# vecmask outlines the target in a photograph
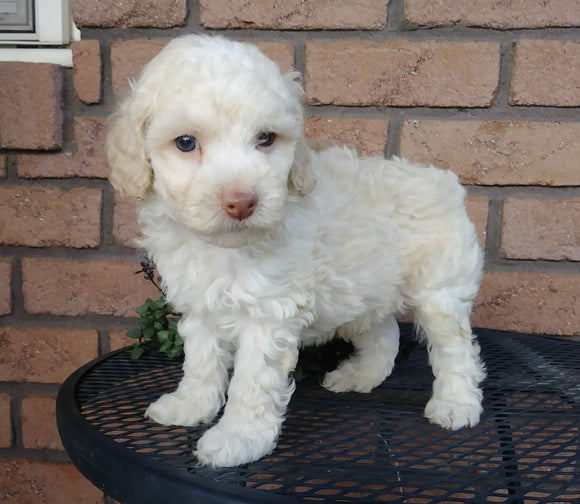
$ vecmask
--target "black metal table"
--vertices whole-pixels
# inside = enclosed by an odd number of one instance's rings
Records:
[[[139,360],[131,360],[129,349],[116,352],[91,362],[73,374],[62,386],[57,401],[57,419],[64,447],[77,468],[101,490],[124,504],[171,503],[303,503],[308,502],[375,503],[394,502],[417,503],[572,503],[580,501],[580,344],[571,341],[496,331],[477,330],[487,368],[483,418],[477,427],[451,433],[427,422],[421,415],[431,391],[432,377],[424,347],[417,347],[384,384],[370,394],[333,394],[323,389],[315,379],[301,381],[292,399],[276,451],[257,462],[234,468],[214,470],[198,466],[191,450],[206,428],[163,427],[143,418],[146,407],[162,393],[174,390],[181,376],[181,363],[160,354],[147,354]]]

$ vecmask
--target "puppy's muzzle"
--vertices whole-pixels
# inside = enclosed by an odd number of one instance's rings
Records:
[[[246,219],[252,215],[258,203],[258,199],[255,194],[246,192],[227,192],[222,195],[222,207],[231,218],[241,221]]]

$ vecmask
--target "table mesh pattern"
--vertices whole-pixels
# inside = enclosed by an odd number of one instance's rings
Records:
[[[399,364],[382,386],[369,394],[334,394],[326,391],[314,380],[298,383],[276,450],[259,461],[241,467],[214,470],[198,466],[192,452],[198,439],[207,428],[164,427],[142,417],[150,402],[175,388],[181,376],[180,363],[159,354],[146,355],[137,361],[131,361],[128,350],[118,353],[91,370],[77,386],[77,400],[84,417],[93,427],[130,450],[200,477],[236,487],[246,487],[291,502],[399,502],[429,504],[433,502],[466,503],[571,503],[580,501],[579,453],[580,399],[580,344],[508,333],[494,333],[480,330],[479,339],[488,370],[485,386],[484,412],[480,425],[452,433],[430,424],[421,415],[430,394],[432,381],[425,348],[417,347],[406,361]]]

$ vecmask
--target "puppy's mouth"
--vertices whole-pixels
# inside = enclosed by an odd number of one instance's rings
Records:
[[[198,234],[202,239],[210,244],[225,248],[237,248],[257,242],[267,234],[269,227],[256,224],[251,217],[243,220],[229,219],[209,232]]]
[[[255,219],[247,218],[240,220],[229,218],[226,220],[225,224],[222,229],[224,232],[235,233],[242,233],[246,231],[260,228],[262,226],[257,226],[254,222]]]

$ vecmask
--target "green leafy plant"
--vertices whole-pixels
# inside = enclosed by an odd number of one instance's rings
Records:
[[[177,332],[177,323],[180,315],[175,313],[167,302],[163,291],[155,277],[155,269],[148,261],[142,261],[140,270],[135,274],[144,274],[145,278],[153,284],[161,294],[160,298],[155,301],[149,298],[135,310],[139,316],[138,327],[128,331],[127,336],[138,341],[134,343],[131,355],[134,360],[140,358],[147,349],[151,349],[167,353],[168,356],[176,358],[183,354],[183,341]]]

